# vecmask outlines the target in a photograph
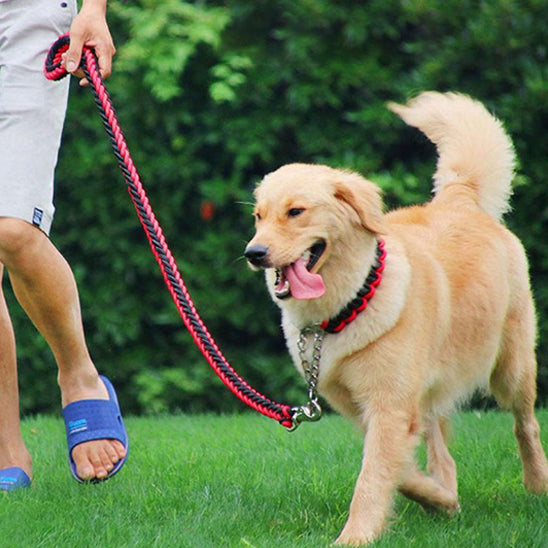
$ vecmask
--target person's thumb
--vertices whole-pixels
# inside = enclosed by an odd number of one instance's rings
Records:
[[[70,73],[74,72],[77,68],[79,63],[72,58],[72,59],[67,58],[66,63],[66,70]]]
[[[79,68],[81,56],[82,52],[83,42],[78,36],[71,35],[71,39],[69,48],[66,53],[65,60],[65,67],[68,72],[72,73]]]

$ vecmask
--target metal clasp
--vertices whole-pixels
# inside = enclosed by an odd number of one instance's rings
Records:
[[[295,431],[302,422],[315,422],[321,419],[323,411],[317,399],[312,399],[305,405],[299,406],[291,408],[292,414],[292,420],[293,424],[291,428],[287,429],[291,432]]]

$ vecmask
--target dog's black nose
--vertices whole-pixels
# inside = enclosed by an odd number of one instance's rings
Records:
[[[245,251],[244,254],[247,260],[253,265],[257,267],[265,266],[265,264],[268,252],[268,247],[258,244],[256,245],[248,246]]]

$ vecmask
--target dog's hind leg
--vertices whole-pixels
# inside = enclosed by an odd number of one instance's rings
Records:
[[[548,494],[548,466],[544,452],[540,442],[540,431],[538,423],[532,410],[525,410],[514,408],[515,426],[514,430],[519,446],[524,475],[524,484],[527,490],[534,493],[541,494]]]
[[[493,394],[501,407],[512,411],[515,421],[514,431],[518,444],[523,467],[524,483],[525,488],[533,493],[548,494],[548,464],[540,440],[540,429],[534,413],[534,406],[536,398],[536,359],[534,349],[535,336],[534,309],[531,299],[525,299],[519,314],[510,315],[506,322],[503,341],[496,367],[491,377],[490,386]]]

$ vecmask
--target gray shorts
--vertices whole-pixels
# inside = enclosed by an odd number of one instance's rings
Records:
[[[59,35],[67,32],[77,9],[76,0],[0,0],[0,217],[9,217],[22,219],[37,226],[49,235],[55,209],[53,204],[54,190],[54,171],[57,161],[68,96],[69,77],[57,83],[49,81],[42,75],[46,52]]]

